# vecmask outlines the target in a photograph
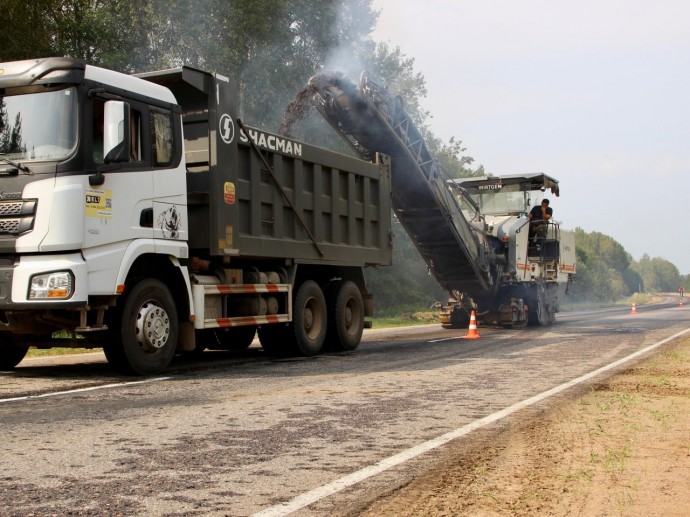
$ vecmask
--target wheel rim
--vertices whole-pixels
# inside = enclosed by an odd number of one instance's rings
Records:
[[[348,329],[352,326],[353,318],[353,311],[351,305],[351,301],[348,301],[348,305],[346,307],[344,315],[344,320],[345,324]]]
[[[343,316],[343,320],[346,330],[349,335],[353,335],[359,331],[360,323],[363,317],[358,303],[355,298],[352,297],[347,300]]]
[[[155,353],[166,345],[169,339],[171,329],[169,316],[163,307],[151,301],[146,301],[140,308],[137,315],[136,335],[138,343],[146,353]]]
[[[305,333],[310,340],[316,339],[320,334],[322,330],[325,318],[320,305],[316,299],[312,297],[307,300],[303,313],[303,317],[302,320]]]

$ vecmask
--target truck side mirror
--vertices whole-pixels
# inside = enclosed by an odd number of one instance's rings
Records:
[[[104,136],[104,163],[115,163],[128,162],[130,159],[130,108],[129,104],[122,101],[109,100],[105,103],[104,110]]]

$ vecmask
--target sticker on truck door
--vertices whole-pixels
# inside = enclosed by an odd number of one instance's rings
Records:
[[[107,190],[85,189],[85,213],[86,217],[108,219],[112,217],[112,190]]]

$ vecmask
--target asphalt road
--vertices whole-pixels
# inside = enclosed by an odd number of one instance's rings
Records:
[[[114,375],[99,354],[25,360],[14,372],[0,373],[0,515],[250,515],[264,510],[266,515],[281,515],[296,509],[296,515],[352,515],[383,493],[430,468],[449,443],[385,468],[379,463],[587,373],[690,328],[690,306],[681,307],[675,302],[639,307],[636,315],[627,308],[561,314],[553,327],[512,330],[479,327],[480,340],[463,340],[466,331],[444,330],[437,325],[386,330],[368,330],[358,351],[300,359],[271,360],[255,345],[243,354],[207,352],[199,359],[180,358],[166,375],[144,379]]]

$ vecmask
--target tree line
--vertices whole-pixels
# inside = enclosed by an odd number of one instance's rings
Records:
[[[647,253],[638,261],[634,260],[622,245],[609,236],[596,232],[587,233],[580,228],[576,228],[577,280],[574,286],[573,295],[576,301],[611,301],[640,292],[677,292],[682,287],[690,287],[690,275],[681,275],[677,267],[668,260],[658,257],[651,258]]]
[[[356,79],[364,69],[404,99],[406,109],[450,178],[484,174],[484,167],[475,164],[457,137],[444,142],[430,130],[430,115],[420,104],[427,94],[424,75],[416,70],[414,60],[383,42],[374,41],[371,34],[378,17],[371,0],[145,0],[35,0],[25,3],[14,0],[0,0],[4,23],[0,36],[0,60],[7,61],[53,56],[68,56],[82,59],[89,63],[128,73],[176,67],[184,65],[217,72],[238,80],[240,96],[240,116],[250,125],[274,131],[279,127],[286,108],[312,75],[334,70]],[[637,263],[612,237],[576,229],[578,272],[572,291],[574,301],[608,301],[640,291],[674,291],[690,282],[667,260],[645,256]],[[426,266],[402,228],[394,222],[394,266],[366,273],[372,289],[377,295],[377,305],[387,311],[429,306],[447,296],[427,273]],[[311,117],[298,127],[296,137],[313,144],[346,152],[343,142],[320,117]],[[3,136],[3,148],[11,146],[12,134]]]

